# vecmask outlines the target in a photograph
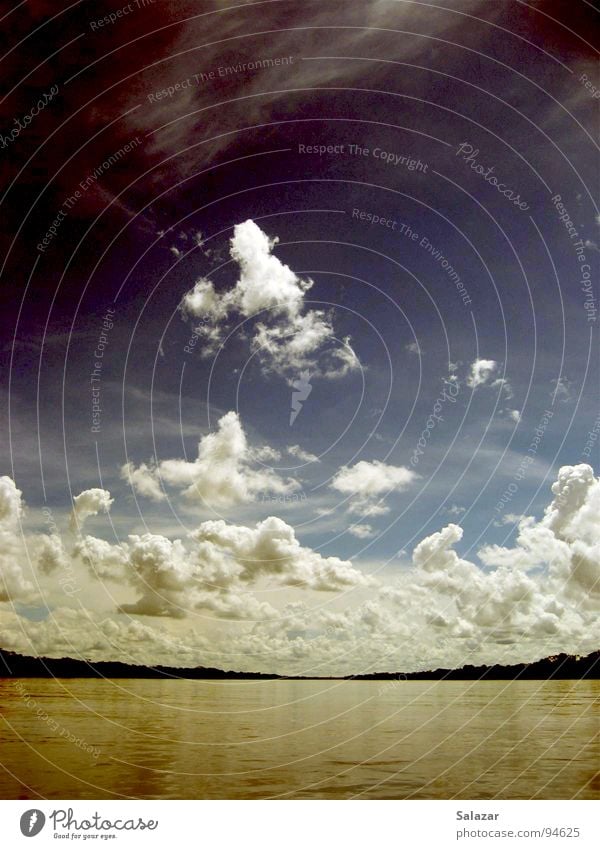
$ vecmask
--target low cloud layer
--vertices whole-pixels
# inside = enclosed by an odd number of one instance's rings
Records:
[[[515,517],[518,533],[514,546],[487,545],[478,550],[479,564],[456,551],[463,541],[463,529],[453,522],[422,540],[413,551],[411,564],[400,565],[395,577],[372,577],[352,561],[324,555],[301,543],[290,525],[274,515],[250,527],[218,520],[203,522],[185,538],[170,538],[156,533],[132,534],[119,544],[88,535],[31,534],[22,539],[18,523],[27,517],[20,493],[10,478],[0,478],[0,496],[2,601],[44,605],[54,609],[47,621],[32,621],[16,616],[10,605],[0,608],[0,640],[5,647],[60,654],[67,635],[72,642],[70,653],[89,652],[90,639],[95,644],[94,657],[128,656],[140,662],[200,663],[293,673],[308,671],[340,674],[365,669],[405,669],[476,662],[517,662],[561,651],[584,652],[597,647],[600,636],[600,482],[589,465],[563,466],[552,488],[552,497],[541,518]],[[65,604],[55,579],[67,567],[91,586],[108,586],[132,599],[114,604],[113,609],[78,611]],[[194,630],[173,632],[169,624],[199,616],[223,623],[225,629],[208,642]],[[25,545],[38,554],[34,571],[28,577]],[[146,636],[128,646],[126,640],[133,632]],[[111,494],[104,491],[97,504],[111,504]],[[58,620],[63,635],[53,645]],[[328,603],[314,605],[315,593]],[[181,652],[168,646],[182,640]],[[400,486],[406,482],[397,474],[392,478]],[[370,532],[361,526],[359,537]],[[87,631],[81,618],[89,618]]]
[[[372,581],[349,562],[335,557],[325,557],[298,542],[293,528],[279,518],[270,517],[251,528],[227,523],[221,520],[204,522],[185,540],[171,540],[159,534],[130,535],[125,543],[112,544],[88,535],[77,543],[73,554],[84,562],[94,577],[127,585],[142,595],[134,603],[121,605],[122,612],[139,615],[184,618],[190,611],[207,610],[229,619],[272,619],[279,615],[270,604],[259,602],[249,590],[266,580],[274,586],[313,590],[317,592],[339,592],[349,588],[372,585]]]

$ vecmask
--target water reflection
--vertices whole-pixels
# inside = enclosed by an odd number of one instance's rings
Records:
[[[502,682],[355,682],[244,681],[228,682],[124,680],[118,681],[28,679],[20,683],[0,680],[0,763],[0,795],[4,798],[27,798],[38,794],[48,798],[343,798],[355,796],[377,798],[597,798],[599,750],[596,715],[600,686],[598,681]]]

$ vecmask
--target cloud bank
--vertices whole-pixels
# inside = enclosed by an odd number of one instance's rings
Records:
[[[107,611],[90,608],[85,612],[97,631],[96,656],[113,657],[134,649],[137,662],[183,662],[207,663],[294,673],[319,670],[326,674],[345,674],[365,669],[405,669],[470,662],[517,662],[561,651],[584,652],[597,647],[600,634],[600,482],[589,465],[562,466],[552,487],[552,497],[541,518],[521,517],[514,546],[486,545],[477,550],[479,563],[459,554],[464,530],[453,522],[423,539],[414,548],[411,563],[399,565],[395,576],[371,576],[355,562],[322,554],[301,543],[291,526],[274,515],[251,526],[208,520],[182,539],[150,533],[131,535],[116,544],[90,535],[59,539],[57,534],[29,534],[26,545],[42,553],[35,567],[38,590],[26,576],[25,550],[20,542],[18,522],[26,518],[20,492],[9,478],[0,478],[0,497],[2,602],[42,602],[56,610],[46,622],[26,622],[7,606],[0,608],[0,640],[5,647],[61,653],[61,639],[52,646],[56,615],[73,642],[69,653],[86,650],[92,636],[82,627],[82,612],[68,607],[53,581],[58,563],[67,559],[74,570],[86,569],[91,586],[107,584],[130,597]],[[227,628],[208,642],[197,631],[173,632],[169,623],[207,615]],[[134,632],[148,636],[144,646],[135,640],[128,650],[125,636]],[[169,649],[169,641],[184,640],[183,653]],[[105,505],[112,501],[108,491],[95,500]],[[331,600],[326,604],[314,604],[315,594]],[[112,651],[106,646],[111,632],[116,640]],[[401,486],[405,481],[397,472],[391,479]],[[166,631],[151,623],[165,622]]]

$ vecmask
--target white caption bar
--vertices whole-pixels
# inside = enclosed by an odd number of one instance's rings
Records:
[[[598,845],[598,823],[599,803],[594,801],[329,801],[50,801],[0,801],[1,845],[7,848],[57,846],[71,843],[128,847],[234,847],[239,844],[250,849],[316,849],[329,846],[347,849],[371,849],[375,847],[491,847],[537,847],[582,849]]]

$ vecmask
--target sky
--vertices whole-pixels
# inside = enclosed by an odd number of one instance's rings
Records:
[[[29,654],[311,675],[337,675],[528,661],[563,651],[583,655],[599,645],[600,514],[598,352],[599,156],[598,8],[591,2],[405,2],[401,0],[213,3],[134,1],[129,4],[30,2],[5,12],[10,39],[0,59],[3,84],[0,119],[2,329],[0,511],[0,647]]]

